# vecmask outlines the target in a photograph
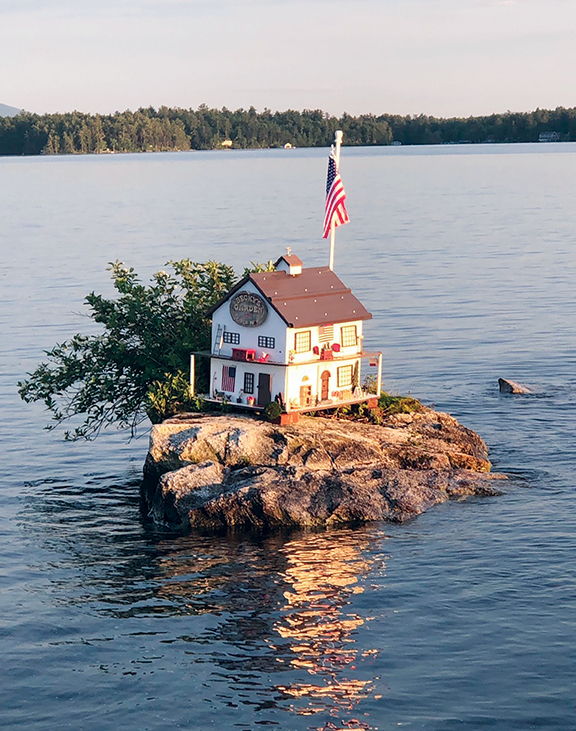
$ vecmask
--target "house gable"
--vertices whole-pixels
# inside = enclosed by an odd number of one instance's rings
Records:
[[[234,288],[228,296],[212,309],[212,353],[227,358],[233,357],[233,349],[254,351],[254,359],[267,358],[275,362],[287,362],[286,345],[286,324],[279,314],[262,295],[257,286],[247,277]]]

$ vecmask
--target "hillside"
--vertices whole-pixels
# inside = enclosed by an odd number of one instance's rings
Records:
[[[17,115],[21,110],[17,108],[7,105],[0,103],[0,117],[12,117]]]

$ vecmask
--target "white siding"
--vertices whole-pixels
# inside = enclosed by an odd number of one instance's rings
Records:
[[[318,358],[318,354],[313,353],[315,347],[321,352],[326,343],[319,341],[319,326],[305,328],[286,328],[286,350],[288,357],[290,363],[301,363]],[[352,356],[361,353],[362,349],[362,321],[353,321],[351,322],[334,324],[334,334],[332,342],[329,345],[336,343],[340,346],[341,340],[341,331],[342,327],[355,326],[357,334],[357,341],[356,345],[348,347],[340,347],[340,351],[334,355]],[[311,347],[310,351],[300,353],[296,353],[295,342],[296,334],[306,332],[311,331]]]
[[[266,353],[269,353],[269,360],[278,363],[287,363],[286,338],[285,333],[287,325],[267,301],[268,315],[266,320],[260,327],[243,327],[234,322],[230,314],[230,300],[226,300],[213,314],[212,323],[212,351],[214,355],[214,346],[219,326],[223,327],[226,332],[239,334],[239,344],[223,343],[222,348],[218,354],[227,357],[232,357],[232,348],[252,349],[256,351],[256,360]],[[251,282],[247,282],[239,291],[257,294],[262,297],[259,291]],[[275,344],[274,348],[259,345],[258,337],[274,338]]]
[[[357,357],[328,361],[319,361],[298,365],[292,365],[288,367],[286,393],[290,395],[286,401],[287,408],[296,408],[303,405],[300,401],[300,387],[305,386],[311,386],[311,393],[313,402],[321,402],[322,390],[322,375],[326,370],[331,374],[328,383],[328,401],[332,400],[337,401],[334,391],[352,390],[352,386],[344,388],[338,386],[337,369],[343,366],[354,366],[358,362],[358,379],[361,384],[361,360]]]
[[[233,403],[238,403],[237,398],[241,399],[240,403],[247,404],[247,397],[250,395],[255,397],[257,404],[258,392],[258,377],[261,372],[272,375],[271,388],[271,401],[279,392],[286,401],[286,373],[288,369],[284,366],[266,364],[255,362],[234,361],[227,359],[219,359],[211,357],[210,397],[216,397],[216,391],[220,394],[224,393],[225,397]],[[222,372],[223,366],[236,368],[235,386],[233,391],[224,391],[222,384]],[[244,373],[251,373],[254,377],[254,383],[253,394],[244,393]]]

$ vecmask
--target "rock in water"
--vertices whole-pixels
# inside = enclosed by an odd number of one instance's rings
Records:
[[[530,389],[512,381],[505,379],[499,378],[499,388],[500,392],[504,393],[515,394],[522,394],[531,393]]]
[[[325,526],[383,520],[402,522],[451,497],[502,494],[491,486],[490,481],[500,476],[491,475],[486,446],[479,436],[447,414],[424,408],[422,412],[390,416],[382,426],[318,417],[304,417],[298,425],[277,426],[245,416],[188,414],[170,419],[152,428],[141,493],[149,516],[159,523],[210,531],[244,528],[268,529],[283,526]]]

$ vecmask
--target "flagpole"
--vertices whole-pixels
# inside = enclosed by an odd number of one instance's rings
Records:
[[[331,226],[330,237],[329,269],[333,271],[334,267],[335,231],[336,227],[333,219]],[[339,169],[340,159],[340,150],[343,136],[343,132],[338,129],[335,133],[335,160],[337,169]]]

